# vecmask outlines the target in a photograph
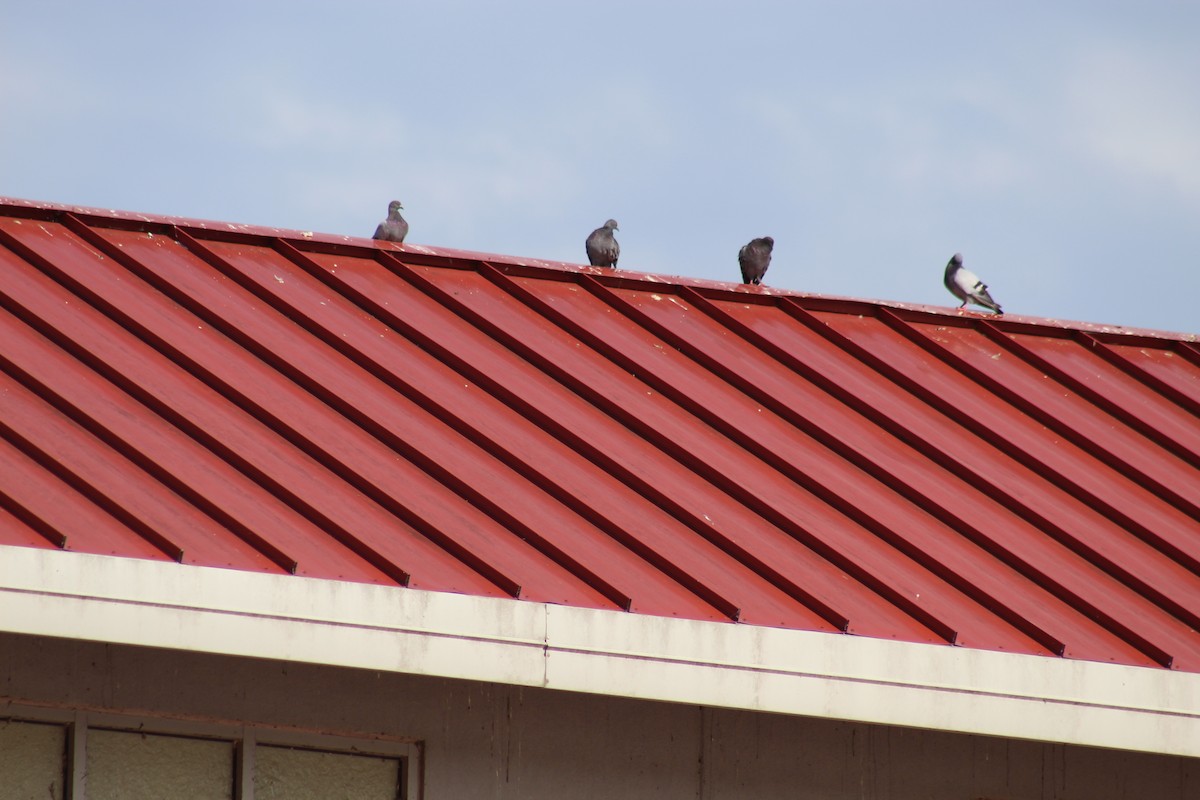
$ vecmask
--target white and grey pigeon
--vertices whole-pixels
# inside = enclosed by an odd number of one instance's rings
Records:
[[[619,230],[617,221],[609,218],[603,226],[593,231],[586,239],[585,246],[589,262],[592,266],[616,268],[620,252],[620,247],[612,232]]]
[[[968,302],[987,308],[998,314],[1003,313],[999,304],[995,302],[989,293],[987,285],[982,282],[979,277],[969,270],[963,267],[963,259],[960,253],[955,253],[946,266],[944,277],[944,283],[947,289],[956,297],[962,301],[961,309],[965,307]]]
[[[753,239],[739,249],[738,260],[744,284],[760,285],[771,260],[774,241],[770,235]]]
[[[394,200],[389,203],[387,218],[377,226],[373,239],[399,242],[403,242],[409,230],[409,225],[399,212],[403,207],[400,201]]]

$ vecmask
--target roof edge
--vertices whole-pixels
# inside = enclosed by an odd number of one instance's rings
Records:
[[[1200,674],[735,624],[702,622],[391,587],[0,545],[0,630],[12,633],[406,673],[651,700],[1200,757]]]
[[[952,307],[888,300],[858,298],[759,286],[751,287],[736,283],[618,269],[614,271],[575,263],[408,243],[377,242],[366,236],[355,236],[108,209],[0,196],[0,209],[22,209],[28,212],[70,213],[98,220],[107,219],[125,222],[182,227],[216,234],[271,237],[336,246],[375,247],[450,259],[482,261],[498,265],[600,275],[615,275],[634,282],[686,287],[729,294],[741,294],[751,298],[793,297],[813,301],[887,308],[966,322],[988,320],[1023,326],[1114,336],[1142,337],[1168,341],[1199,342],[1200,334],[1079,321],[1008,314],[998,317],[988,313],[958,310]]]

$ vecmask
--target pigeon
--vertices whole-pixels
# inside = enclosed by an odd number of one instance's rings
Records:
[[[403,207],[400,201],[394,200],[389,203],[388,210],[388,218],[379,224],[372,238],[374,239],[398,242],[403,242],[409,230],[409,225],[399,212]]]
[[[963,260],[961,254],[955,253],[947,264],[944,276],[944,283],[947,289],[956,297],[963,301],[959,309],[965,308],[968,302],[987,308],[998,314],[1003,313],[999,304],[995,302],[989,293],[987,285],[982,282],[977,275],[963,267]]]
[[[589,263],[593,266],[616,268],[621,248],[613,235],[613,231],[619,230],[617,221],[609,218],[602,227],[595,230],[587,237],[585,245]]]
[[[760,285],[770,264],[774,242],[773,238],[768,236],[753,239],[739,250],[738,259],[744,284]]]

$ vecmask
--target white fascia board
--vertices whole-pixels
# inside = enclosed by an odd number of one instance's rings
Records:
[[[0,545],[0,631],[492,682],[673,702],[1200,757],[1200,674],[726,623],[701,622],[509,600]]]

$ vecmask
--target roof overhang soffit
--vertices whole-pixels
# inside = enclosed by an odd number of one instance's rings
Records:
[[[0,631],[435,676],[645,699],[1200,757],[1200,675],[1196,674],[732,624],[698,622],[534,603],[17,547],[0,547]]]

